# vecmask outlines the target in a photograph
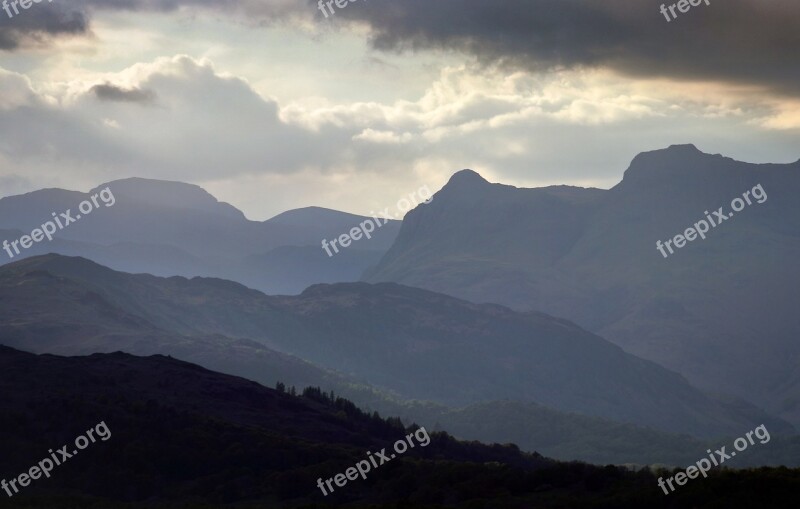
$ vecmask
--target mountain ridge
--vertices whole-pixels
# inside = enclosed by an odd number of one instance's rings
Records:
[[[30,232],[51,219],[51,212],[75,211],[81,201],[89,198],[92,192],[108,188],[114,197],[113,206],[107,206],[56,232],[52,242],[37,243],[14,259],[54,252],[70,256],[78,255],[126,272],[144,272],[162,276],[211,276],[234,280],[269,293],[296,294],[313,282],[357,281],[366,269],[375,264],[399,231],[399,221],[391,220],[375,229],[369,241],[356,242],[335,257],[328,257],[321,247],[322,240],[336,238],[369,218],[319,207],[288,211],[266,221],[252,221],[232,205],[218,200],[200,186],[179,182],[132,177],[101,184],[88,193],[58,189],[41,190],[19,195],[0,198],[0,230]],[[0,265],[12,260],[0,256]],[[10,236],[5,240],[13,240],[20,236]]]
[[[693,145],[680,145],[636,155],[621,182],[608,191],[594,192],[582,188],[572,193],[581,199],[570,199],[543,188],[523,189],[487,183],[463,193],[446,185],[429,206],[409,214],[393,247],[361,280],[372,283],[391,281],[444,293],[475,302],[494,302],[522,311],[531,309],[566,318],[635,354],[684,374],[694,384],[706,390],[731,393],[761,404],[800,425],[800,382],[776,392],[769,389],[788,378],[800,359],[800,350],[793,339],[800,325],[791,304],[800,301],[800,276],[793,261],[800,253],[800,210],[793,197],[800,193],[800,164],[752,164],[703,153]],[[760,185],[764,192],[763,204],[755,202],[708,234],[665,260],[655,248],[658,239],[669,239],[720,207],[729,212],[731,200]],[[724,307],[713,305],[724,294]],[[716,359],[710,369],[708,359]]]
[[[735,431],[750,424],[751,418],[698,392],[678,375],[652,363],[632,356],[595,335],[543,314],[524,314],[496,305],[475,305],[449,296],[397,285],[368,285],[361,283],[317,286],[302,296],[270,297],[230,281],[200,278],[186,279],[123,274],[84,260],[53,255],[25,260],[0,268],[0,295],[15,305],[0,312],[5,338],[14,330],[18,339],[11,346],[22,347],[30,336],[41,338],[39,348],[45,348],[49,339],[40,331],[46,323],[57,329],[61,323],[76,323],[76,316],[84,316],[93,327],[107,314],[87,307],[81,293],[87,291],[173,335],[190,336],[248,338],[271,349],[299,357],[325,368],[347,374],[410,399],[427,399],[448,405],[508,397],[536,402],[562,410],[578,412],[675,431],[693,432],[705,436]],[[35,271],[48,273],[65,280],[76,289],[62,298],[54,297],[68,285],[57,280],[35,280],[29,275]],[[792,429],[785,424],[772,419],[774,429]],[[78,345],[86,342],[80,334],[71,334]],[[442,356],[450,357],[447,370],[443,371]],[[119,326],[114,322],[108,323],[111,331]]]

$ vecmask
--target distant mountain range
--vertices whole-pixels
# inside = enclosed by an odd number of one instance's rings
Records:
[[[700,439],[683,434],[670,433],[595,417],[562,412],[533,403],[505,400],[480,403],[457,409],[448,409],[429,404],[411,403],[390,413],[404,418],[404,422],[422,422],[431,429],[442,429],[462,439],[516,444],[523,450],[538,452],[552,458],[579,460],[601,465],[606,464],[665,465],[681,467],[696,462],[698,451],[718,448],[721,444],[730,443],[737,437]],[[756,448],[748,449],[748,453],[739,455],[725,464],[734,468],[753,467],[762,465],[800,467],[800,436],[779,436]]]
[[[794,432],[791,426],[745,404],[710,397],[692,387],[679,375],[636,357],[566,321],[535,313],[521,313],[496,305],[477,305],[439,294],[393,284],[316,285],[299,296],[270,297],[236,283],[215,279],[132,275],[113,271],[84,259],[49,254],[0,267],[0,337],[5,345],[39,353],[79,354],[123,350],[135,353],[168,353],[218,369],[249,377],[266,366],[278,373],[305,373],[308,381],[323,379],[343,385],[359,380],[407,399],[429,400],[450,406],[500,399],[539,403],[563,411],[593,415],[676,433],[687,433],[706,437],[732,435],[766,422],[775,434]],[[307,360],[321,368],[302,363]]]
[[[800,206],[791,199],[800,188],[800,162],[787,165],[753,165],[703,153],[688,145],[637,155],[620,184],[609,191],[561,186],[527,190],[487,182],[469,169],[455,175],[430,204],[382,227],[370,242],[359,242],[329,258],[319,244],[350,230],[366,218],[315,207],[290,211],[263,222],[248,221],[241,212],[194,185],[141,179],[120,180],[97,187],[113,189],[116,201],[24,253],[35,258],[11,260],[0,250],[0,277],[0,343],[29,351],[71,355],[120,350],[140,355],[165,354],[271,385],[278,380],[295,386],[318,385],[349,397],[362,406],[448,430],[464,438],[515,443],[560,458],[615,463],[688,462],[696,449],[723,435],[735,436],[764,422],[776,434],[792,434],[800,422],[800,347],[796,344],[799,271],[792,257],[800,251]],[[0,199],[0,239],[17,239],[50,218],[50,212],[73,209],[91,194],[49,189]],[[759,183],[770,197],[664,260],[654,243],[671,237]],[[741,464],[796,464],[797,438],[782,438]],[[153,274],[126,275],[81,259],[42,255],[49,252],[81,256],[118,271]],[[321,285],[360,279],[368,283]],[[596,335],[612,341],[634,355],[627,354]],[[607,438],[629,436],[623,445]]]
[[[53,252],[67,255],[82,256],[118,270],[166,276],[177,275],[219,277],[234,280],[269,293],[298,294],[310,284],[358,280],[365,270],[376,263],[393,242],[401,222],[392,220],[374,231],[371,239],[361,239],[330,258],[322,248],[322,239],[332,240],[369,218],[317,207],[288,211],[264,222],[250,221],[240,211],[228,204],[219,202],[200,187],[183,183],[132,178],[106,183],[87,193],[50,189],[0,199],[0,239],[15,240],[51,219],[51,213],[72,210],[74,216],[80,203],[94,193],[108,187],[116,200],[112,207],[100,205],[99,210],[57,232],[53,241],[36,244],[22,254],[19,258]],[[12,261],[5,252],[0,251],[0,264]]]
[[[476,302],[500,303],[521,311],[536,310],[569,319],[634,353],[675,370],[705,390],[739,395],[800,425],[800,313],[800,265],[800,164],[751,164],[701,152],[689,144],[637,155],[619,184],[609,191],[562,186],[528,189],[490,183],[468,169],[455,175],[429,205],[408,213],[396,242],[365,280],[373,283],[389,281],[432,290]],[[656,241],[670,239],[721,207],[729,213],[731,201],[760,184],[769,199],[751,205],[666,259],[656,250]]]

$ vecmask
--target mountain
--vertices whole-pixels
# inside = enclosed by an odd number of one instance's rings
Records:
[[[57,214],[70,210],[73,218],[78,218],[80,202],[107,189],[95,210],[56,232],[53,241],[40,242],[12,258],[0,250],[0,264],[28,257],[52,252],[73,256],[82,256],[118,270],[167,276],[175,275],[217,277],[234,280],[269,293],[297,294],[312,283],[356,281],[366,269],[376,263],[393,242],[399,229],[399,221],[390,221],[374,231],[371,238],[352,243],[347,249],[330,258],[322,248],[322,240],[337,238],[369,218],[317,207],[289,211],[263,222],[249,221],[241,211],[226,203],[222,203],[198,186],[176,182],[132,178],[106,183],[86,193],[54,189],[47,189],[0,199],[0,235],[10,242],[38,228]]]
[[[129,310],[110,301],[96,289],[82,282],[58,276],[45,270],[12,271],[17,265],[36,262],[34,258],[0,268],[0,343],[32,352],[68,355],[83,355],[121,351],[138,355],[170,355],[220,372],[239,375],[270,386],[279,381],[296,386],[322,386],[358,399],[366,405],[391,395],[387,390],[381,395],[361,380],[325,369],[294,356],[282,353],[255,341],[213,333],[187,335],[158,326],[134,310]],[[83,260],[90,272],[94,263]]]
[[[712,448],[716,450],[721,444],[732,443],[738,437],[704,439],[621,423],[601,418],[558,411],[535,403],[503,400],[474,404],[456,409],[425,403],[412,402],[393,411],[390,415],[398,415],[406,422],[416,422],[432,430],[444,430],[460,439],[517,444],[522,450],[536,451],[548,457],[565,460],[578,460],[600,465],[608,464],[669,465],[678,467],[691,464],[697,460],[698,452]],[[800,467],[800,435],[788,436],[772,436],[767,443],[725,462],[734,468],[764,466],[779,466]]]
[[[321,239],[325,238],[330,239],[339,234],[348,232],[356,225],[369,218],[319,207],[307,207],[293,210],[282,213],[266,221],[267,224],[285,227],[294,231],[302,232],[303,237],[298,241],[304,243],[311,243],[315,247],[319,247]],[[400,221],[391,220],[385,225],[390,227],[383,231],[383,227],[377,228],[368,243],[363,245],[356,243],[351,244],[353,250],[365,250],[385,252],[391,247],[399,231]]]
[[[25,260],[0,268],[0,337],[6,345],[35,352],[78,353],[152,343],[145,330],[158,337],[179,336],[175,341],[217,337],[241,338],[304,360],[406,398],[429,400],[450,406],[504,398],[535,402],[558,410],[593,415],[672,432],[709,436],[736,434],[765,422],[776,433],[791,433],[793,428],[740,401],[726,402],[703,394],[673,372],[638,358],[568,322],[537,313],[521,313],[496,305],[477,305],[432,292],[392,284],[370,285],[363,283],[313,286],[299,296],[271,297],[229,281],[200,278],[162,278],[116,272],[83,259],[50,255]]]
[[[160,356],[141,358],[119,353],[70,358],[47,355],[36,356],[0,346],[0,388],[5,396],[0,403],[0,438],[4,451],[0,463],[3,473],[27,471],[32,459],[41,458],[44,451],[72,441],[102,421],[107,430],[83,451],[73,453],[48,479],[34,483],[24,491],[25,496],[70,495],[131,502],[184,501],[227,503],[260,500],[287,505],[290,500],[323,500],[316,483],[320,476],[328,478],[363,459],[366,450],[379,451],[408,433],[397,421],[386,421],[364,413],[344,400],[330,401],[317,397],[294,397],[239,378],[218,374],[184,362]],[[520,454],[516,448],[460,444],[441,433],[428,438],[430,449],[417,448],[362,483],[352,483],[345,492],[329,497],[339,501],[363,499],[381,502],[392,497],[379,495],[399,482],[388,474],[405,475],[434,467],[433,458],[444,472],[450,462],[474,465],[476,473],[489,470],[479,463],[498,462],[533,472],[556,464],[537,455]],[[67,501],[55,499],[48,507],[67,506]]]
[[[73,355],[123,351],[139,355],[161,354],[192,362],[219,372],[238,375],[272,387],[278,381],[298,387],[319,386],[336,392],[384,415],[399,415],[407,422],[418,422],[432,429],[443,429],[460,438],[487,442],[516,443],[524,450],[541,452],[556,459],[588,461],[601,464],[650,463],[682,464],[709,445],[695,439],[596,418],[562,412],[533,403],[506,402],[476,403],[461,410],[434,403],[411,402],[386,389],[377,390],[362,379],[345,376],[247,339],[234,339],[221,335],[184,335],[159,328],[148,321],[111,304],[97,290],[42,270],[30,270],[22,278],[0,279],[6,291],[0,291],[0,342],[34,352]],[[795,466],[797,446],[793,440],[775,436],[767,452],[736,459],[743,466],[778,464]]]
[[[752,164],[703,153],[689,144],[637,155],[619,184],[608,191],[560,186],[528,189],[489,183],[470,170],[457,173],[429,205],[408,213],[396,242],[364,280],[372,283],[392,282],[424,288],[476,302],[495,302],[520,311],[536,310],[567,318],[638,356],[655,361],[686,376],[694,384],[709,391],[734,394],[754,402],[798,424],[800,420],[800,345],[796,341],[800,320],[796,310],[800,297],[800,271],[795,261],[800,253],[800,204],[794,199],[800,191],[800,161],[790,164]],[[709,217],[722,223],[666,258],[655,247]],[[731,202],[739,196],[743,210],[734,213]],[[723,206],[721,215],[736,214],[724,221],[713,213]]]
[[[576,463],[558,463],[536,454],[523,454],[514,446],[458,442],[446,434],[405,427],[397,420],[366,414],[346,400],[312,389],[295,396],[163,356],[139,357],[116,353],[67,358],[48,355],[37,356],[0,346],[0,447],[0,470],[16,481],[19,472],[27,472],[48,449],[61,459],[47,478],[30,478],[14,498],[0,497],[0,508],[25,507],[36,509],[98,508],[303,507],[529,507],[637,508],[659,506],[665,499],[656,481],[660,474],[610,466],[597,467]],[[711,471],[708,478],[689,483],[673,494],[672,507],[752,507],[753,496],[765,507],[791,507],[800,483],[800,470],[762,468],[744,471]],[[323,496],[317,481],[332,478],[384,449],[389,463],[376,459],[377,466]],[[397,457],[391,452],[395,441],[408,436],[415,446]],[[82,450],[72,449],[79,436],[91,438]]]
[[[232,281],[248,281],[247,286],[258,289],[269,289],[269,294],[298,294],[300,290],[319,283],[355,282],[359,280],[367,268],[377,265],[385,251],[359,249],[355,250],[342,250],[333,257],[329,257],[319,246],[314,246],[285,246],[276,248],[264,254],[248,256],[239,262],[226,268],[225,272]]]

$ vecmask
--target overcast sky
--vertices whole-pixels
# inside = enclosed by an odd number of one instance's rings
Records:
[[[617,183],[635,154],[680,143],[694,143],[702,150],[753,162],[792,162],[800,159],[800,3],[796,0],[710,0],[668,22],[654,0],[358,0],[325,17],[312,0],[55,0],[33,4],[12,17],[0,9],[0,197],[52,186],[84,191],[106,181],[133,176],[197,183],[258,221],[292,208],[315,205],[363,214],[390,206],[422,185],[438,190],[458,169],[472,168],[489,180],[525,187],[562,184],[608,188]]]

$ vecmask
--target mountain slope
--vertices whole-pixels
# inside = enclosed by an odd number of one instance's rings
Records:
[[[55,241],[39,243],[11,259],[0,251],[0,264],[26,257],[53,252],[68,255],[82,256],[119,270],[167,276],[175,275],[220,277],[234,280],[269,293],[299,293],[312,282],[357,281],[365,270],[373,265],[392,243],[399,229],[399,221],[391,221],[375,230],[371,239],[353,243],[345,252],[329,258],[321,248],[321,240],[337,238],[368,218],[317,207],[289,211],[264,222],[250,221],[236,208],[215,198],[198,186],[176,182],[132,178],[106,183],[87,193],[50,189],[0,199],[0,231],[6,234],[1,238],[11,241],[51,220],[51,213],[70,210],[75,218],[80,202],[107,188],[114,198],[100,201],[97,210],[55,233]],[[292,256],[292,250],[300,250],[303,256]],[[17,230],[19,234],[2,230]]]
[[[721,403],[699,392],[674,373],[633,356],[570,323],[541,314],[519,313],[494,305],[479,306],[438,294],[397,285],[340,284],[314,286],[298,297],[270,297],[231,282],[211,279],[160,278],[115,272],[85,260],[52,255],[30,259],[0,268],[0,296],[5,304],[0,312],[0,332],[20,348],[48,351],[59,346],[59,341],[82,342],[88,350],[98,347],[80,329],[121,313],[129,321],[142,320],[143,326],[191,337],[220,334],[232,338],[247,338],[330,369],[346,373],[409,398],[427,399],[447,404],[461,404],[503,398],[533,401],[561,410],[583,413],[667,430],[709,436],[738,432],[765,418],[776,432],[792,430],[783,423],[771,420],[753,408]],[[77,330],[75,334],[64,334],[65,327]]]
[[[363,413],[349,402],[310,391],[297,398],[239,378],[221,375],[190,364],[159,356],[143,358],[118,353],[76,358],[36,356],[0,346],[0,448],[0,472],[25,472],[45,450],[75,443],[75,439],[94,427],[94,442],[54,468],[50,477],[37,479],[12,498],[0,497],[0,506],[49,509],[92,508],[287,507],[335,506],[384,508],[395,507],[535,507],[630,508],[659,506],[664,500],[655,475],[647,471],[634,472],[621,468],[557,463],[537,455],[521,454],[516,447],[457,442],[443,433],[418,432],[414,439],[420,445],[368,472],[366,479],[356,478],[324,498],[316,481],[333,477],[368,457],[364,451],[391,451],[392,443],[409,433],[395,420],[385,420]],[[673,495],[674,507],[751,507],[755,497],[764,507],[789,508],[800,483],[798,470],[761,469],[748,471],[711,472],[708,478],[687,485]]]
[[[278,225],[302,233],[303,237],[295,241],[296,243],[309,244],[318,247],[323,238],[331,239],[337,234],[346,233],[367,218],[353,214],[333,210],[320,207],[305,207],[284,212],[264,222],[268,225]],[[368,243],[361,245],[357,243],[350,244],[354,250],[374,250],[384,252],[390,248],[395,239],[400,227],[400,221],[389,220],[384,231],[384,226],[376,229]]]
[[[586,461],[600,465],[608,464],[669,465],[679,466],[691,464],[697,460],[698,452],[717,447],[723,443],[733,443],[734,437],[705,440],[611,421],[606,419],[562,412],[536,404],[504,400],[474,404],[460,409],[448,409],[429,404],[413,403],[392,413],[402,416],[405,422],[417,422],[430,430],[441,429],[462,439],[517,444],[522,450],[536,451],[550,458]],[[725,464],[735,468],[770,465],[800,467],[800,436],[772,436],[769,442],[732,459]]]
[[[690,144],[642,154],[635,158],[620,184],[608,191],[560,187],[522,189],[488,183],[472,171],[458,172],[427,207],[415,209],[406,218],[396,243],[364,280],[372,283],[387,281],[416,286],[478,302],[495,302],[520,310],[534,309],[567,318],[636,354],[684,374],[692,382],[710,391],[738,394],[800,423],[800,382],[794,374],[800,362],[800,347],[796,340],[800,322],[796,309],[800,296],[800,271],[795,261],[800,253],[800,206],[795,198],[800,190],[800,163],[755,165],[703,153]],[[731,201],[760,185],[767,197],[759,204],[752,193],[749,206],[665,260],[656,248],[656,241],[671,239],[721,207],[724,215],[731,211]]]
[[[319,476],[329,477],[363,459],[366,450],[379,451],[407,433],[400,424],[371,417],[345,401],[327,403],[314,398],[300,398],[268,389],[243,379],[218,374],[184,362],[159,356],[142,358],[119,353],[73,358],[36,356],[0,346],[0,389],[4,395],[0,404],[0,443],[4,451],[0,461],[2,472],[20,472],[44,451],[72,441],[101,421],[111,432],[59,466],[50,479],[42,479],[23,491],[25,495],[71,494],[137,502],[202,500],[208,503],[230,503],[257,499],[278,501],[323,499],[315,483]],[[367,483],[353,483],[346,492],[329,498],[344,501],[362,498],[379,502],[391,497],[379,495],[397,482],[389,474],[416,470],[414,458],[436,458],[442,468],[449,462],[479,463],[497,461],[530,471],[556,466],[537,455],[522,454],[516,449],[457,443],[443,434],[433,435],[427,449],[418,447],[372,475]]]
[[[121,351],[138,355],[169,355],[222,372],[246,377],[271,386],[278,381],[297,386],[323,386],[359,399],[366,404],[382,398],[362,381],[321,368],[299,358],[279,352],[255,341],[216,334],[183,334],[162,328],[138,314],[107,299],[102,292],[83,283],[42,270],[11,271],[17,264],[0,268],[0,344],[31,352],[67,355],[83,355]],[[27,264],[34,260],[26,260],[18,263]]]

